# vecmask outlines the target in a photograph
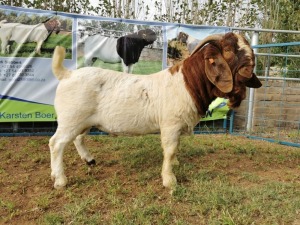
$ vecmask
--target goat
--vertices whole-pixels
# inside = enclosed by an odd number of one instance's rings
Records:
[[[2,20],[0,23],[0,28],[1,50],[1,54],[10,53],[10,48],[11,42],[15,41],[19,45],[15,52],[17,52],[21,45],[28,42],[36,42],[37,44],[35,50],[36,54],[41,54],[41,47],[44,42],[50,36],[53,31],[56,31],[56,35],[59,31],[60,33],[60,28],[61,24],[59,20],[53,19],[34,25],[29,25],[18,23],[6,23],[6,20]]]
[[[63,153],[67,144],[73,141],[81,158],[89,164],[94,164],[95,160],[86,148],[82,140],[92,126],[96,126],[101,130],[112,134],[121,135],[125,134],[134,135],[140,135],[160,132],[164,158],[162,168],[162,174],[163,186],[173,190],[176,186],[176,179],[171,166],[178,163],[176,156],[180,135],[186,133],[191,134],[194,127],[205,114],[210,103],[217,97],[228,98],[230,107],[237,107],[245,97],[246,87],[259,88],[261,83],[253,72],[255,61],[253,51],[247,41],[242,36],[232,33],[209,36],[198,45],[190,57],[168,69],[146,76],[135,75],[92,67],[86,67],[71,71],[64,67],[63,63],[65,52],[64,48],[57,46],[54,52],[52,66],[53,72],[59,81],[54,104],[57,115],[58,128],[49,141],[51,157],[51,176],[54,181],[54,188],[61,188],[67,185],[67,181],[63,166]]]
[[[192,53],[196,46],[199,44],[200,40],[186,33],[182,32],[180,32],[177,38],[177,40],[181,42],[186,44],[187,46],[187,50],[188,48],[189,53]]]
[[[138,62],[140,55],[144,47],[152,43],[156,40],[156,36],[155,32],[149,29],[144,29],[146,30],[141,30],[136,33],[126,35],[119,38],[102,36],[99,34],[88,37],[85,41],[84,51],[85,59],[85,66],[92,66],[92,58],[97,58],[104,62],[109,63],[117,63],[122,62],[123,67],[123,71],[128,73],[132,73],[134,63]]]

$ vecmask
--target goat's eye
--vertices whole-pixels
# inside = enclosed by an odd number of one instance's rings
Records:
[[[225,59],[232,60],[236,57],[235,56],[233,52],[232,53],[231,49],[224,49],[223,55]]]
[[[224,48],[224,52],[233,52],[233,48],[230,46],[225,46]]]

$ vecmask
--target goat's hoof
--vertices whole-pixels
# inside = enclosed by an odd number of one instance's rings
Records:
[[[55,179],[54,188],[58,190],[64,189],[67,183],[67,179],[66,176],[62,176],[64,177],[58,178]]]
[[[93,159],[91,160],[86,162],[88,166],[92,166],[97,164],[96,163],[95,159]]]
[[[163,186],[172,190],[175,190],[177,184],[177,180],[174,174],[170,174],[172,175],[164,176],[163,179]]]

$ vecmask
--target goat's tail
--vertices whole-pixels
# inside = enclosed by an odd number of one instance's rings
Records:
[[[65,57],[66,52],[64,47],[58,46],[56,46],[56,47],[53,54],[52,61],[52,71],[54,75],[55,75],[58,80],[61,80],[67,78],[71,75],[71,71],[66,68],[63,64],[63,61]]]

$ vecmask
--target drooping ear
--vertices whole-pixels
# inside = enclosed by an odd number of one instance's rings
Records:
[[[254,88],[259,88],[263,85],[262,84],[255,74],[253,73],[251,78],[245,82],[245,84],[247,87]]]
[[[213,45],[209,45],[205,47],[204,57],[205,59],[205,72],[207,77],[218,89],[224,93],[229,93],[233,88],[233,78],[232,73],[229,66],[223,57],[219,49]]]

